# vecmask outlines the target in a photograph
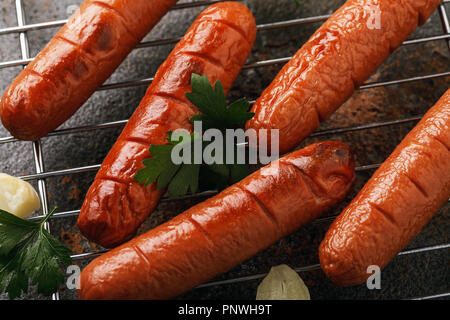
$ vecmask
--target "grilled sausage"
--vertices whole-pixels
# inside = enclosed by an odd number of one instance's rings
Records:
[[[416,28],[419,24],[424,23],[442,0],[349,0],[329,18],[283,68],[274,80],[252,107],[255,116],[247,124],[247,129],[278,129],[280,139],[279,148],[282,153],[289,151],[311,133],[350,97],[353,93]]]
[[[450,89],[438,102],[406,137],[366,184],[357,196],[333,223],[320,246],[319,253],[321,265],[327,276],[336,283],[344,286],[362,284],[368,277],[367,266],[376,265],[382,268],[388,264],[391,259],[411,241],[447,201],[450,197]]]
[[[81,272],[79,298],[84,299],[166,299],[174,297],[230,269],[319,216],[343,199],[354,181],[354,166],[352,154],[346,144],[331,141],[312,145],[292,153],[276,161],[274,167],[265,172],[261,170],[256,172],[217,195],[195,206],[169,221],[94,260]]]
[[[5,127],[16,138],[24,140],[35,140],[44,136],[55,129],[76,112],[77,110],[113,72],[131,51],[178,0],[86,0],[37,57],[22,71],[5,92],[0,103],[0,116]]]
[[[133,178],[137,171],[143,167],[142,161],[150,156],[148,149],[151,144],[166,144],[168,132],[178,129],[192,130],[189,120],[193,115],[199,112],[184,95],[192,90],[190,85],[192,73],[205,74],[213,84],[219,79],[227,92],[239,73],[249,54],[256,36],[256,24],[253,16],[246,6],[235,2],[223,2],[207,8],[196,20],[157,72],[154,80],[142,101],[103,163],[85,199],[78,221],[78,226],[87,237],[105,247],[113,247],[131,238],[139,226],[155,207],[164,191],[156,189],[156,183],[146,187],[137,183]]]

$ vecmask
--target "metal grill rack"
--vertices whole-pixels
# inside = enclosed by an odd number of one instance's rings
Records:
[[[40,196],[42,208],[41,214],[29,219],[35,221],[40,221],[48,212],[48,196],[45,179],[52,177],[71,175],[87,172],[94,172],[99,169],[100,164],[53,171],[46,171],[43,159],[41,141],[32,142],[35,167],[35,174],[19,177],[26,181],[36,180],[38,184],[38,192]],[[27,31],[59,27],[65,24],[67,20],[61,20],[32,24],[27,24],[25,20],[23,0],[15,0],[15,6],[18,26],[0,29],[0,36],[10,34],[19,34],[21,59],[9,61],[0,61],[0,69],[19,66],[25,66],[34,59],[29,53]],[[367,124],[317,131],[311,135],[315,137],[331,134],[339,134],[406,123],[411,123],[420,120],[421,116],[407,118],[390,121],[375,122]],[[404,41],[403,46],[413,45],[433,41],[445,41],[450,51],[450,25],[445,6],[450,5],[450,0],[444,0],[438,9],[442,25],[443,34]],[[47,136],[58,136],[124,126],[128,120],[124,120],[62,129],[52,132]],[[450,71],[421,76],[417,76],[389,81],[372,82],[362,85],[359,90],[421,81],[425,80],[450,76]],[[276,22],[258,25],[258,30],[280,29],[291,26],[323,21],[331,15],[316,16]],[[101,86],[98,90],[110,90],[151,84],[153,78],[147,78],[110,84]],[[256,274],[256,275],[206,283],[198,287],[218,286],[226,284],[248,281],[262,278],[266,274]],[[450,243],[437,245],[402,251],[399,255],[409,255],[438,250],[446,250],[450,249]],[[245,65],[245,69],[264,67],[286,63],[291,57],[264,60]],[[172,10],[184,9],[210,5],[221,1],[195,1],[177,4]],[[136,48],[154,47],[178,42],[180,38],[172,38],[140,43]],[[45,227],[50,231],[51,223],[54,219],[77,216],[80,210],[71,210],[73,211],[58,212],[47,222]],[[73,260],[78,261],[98,256],[105,252],[90,252],[71,256]],[[450,292],[421,297],[416,299],[429,299],[450,297]],[[320,269],[320,265],[315,264],[296,269],[297,272],[302,272]],[[13,136],[0,137],[0,145],[17,142]],[[358,172],[376,169],[380,164],[373,164],[356,168]],[[216,193],[214,190],[189,196],[186,198],[210,196]],[[314,222],[315,223],[334,220],[335,216],[319,219]],[[55,301],[59,299],[59,293],[55,293],[52,297]],[[167,197],[161,201],[170,201]]]

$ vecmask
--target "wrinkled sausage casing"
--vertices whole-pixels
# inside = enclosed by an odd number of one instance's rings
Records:
[[[86,0],[40,53],[18,76],[6,90],[0,103],[0,116],[5,127],[14,137],[24,140],[37,140],[55,129],[75,113],[95,91],[113,72],[132,50],[169,10],[178,0]]]
[[[234,267],[319,216],[344,199],[354,180],[354,167],[353,158],[348,145],[338,142],[322,142],[292,153],[276,161],[274,166],[265,170],[259,170],[215,196],[195,206],[169,221],[94,260],[81,273],[79,295],[81,299],[166,299],[174,297]]]
[[[157,72],[154,79],[145,96],[115,144],[105,159],[84,201],[78,221],[79,228],[88,238],[106,247],[113,247],[131,238],[139,226],[156,206],[164,190],[157,190],[155,183],[145,187],[133,179],[139,169],[143,168],[143,160],[150,157],[149,148],[151,144],[160,145],[167,143],[168,132],[178,129],[192,130],[189,119],[199,112],[184,95],[191,90],[191,73],[206,75],[213,85],[218,79],[222,83],[225,91],[229,90],[251,51],[256,35],[256,24],[252,14],[246,6],[235,2],[223,2],[207,8],[196,20]]]
[[[373,264],[382,268],[388,264],[390,260],[410,242],[447,201],[450,197],[450,89],[438,102],[406,137],[366,184],[357,196],[333,223],[320,246],[319,253],[322,268],[330,279],[340,285],[355,285],[363,283],[368,278],[367,267]]]
[[[284,67],[251,109],[256,114],[247,124],[247,129],[279,129],[280,153],[288,152],[312,132],[352,95],[356,88],[360,86],[403,41],[415,30],[419,23],[424,23],[442,0],[349,0],[326,21]]]

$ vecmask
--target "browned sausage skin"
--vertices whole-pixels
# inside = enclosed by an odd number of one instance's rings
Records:
[[[360,86],[403,41],[415,30],[419,23],[424,23],[442,0],[349,0],[329,18],[283,68],[274,80],[255,103],[252,109],[256,116],[247,123],[247,129],[279,129],[280,152],[287,152],[297,145],[312,132],[352,95],[356,88]],[[381,24],[377,25],[377,13]]]
[[[81,275],[79,297],[83,299],[167,299],[178,295],[230,269],[324,213],[344,198],[354,181],[354,167],[353,158],[348,146],[339,142],[324,142],[309,146],[286,156],[277,161],[278,170],[257,171],[243,180],[204,202],[186,211],[170,221],[97,258],[84,269]]]
[[[16,138],[24,140],[35,140],[44,136],[55,129],[72,115],[114,71],[129,53],[178,0],[86,0],[42,51],[18,76],[6,90],[0,102],[0,116],[4,125]]]
[[[382,268],[388,264],[391,259],[411,241],[447,201],[450,197],[450,90],[448,90],[435,106],[431,108],[420,122],[405,138],[391,155],[375,173],[356,197],[333,223],[320,246],[319,253],[321,265],[328,277],[336,283],[344,286],[362,284],[368,277],[367,266],[376,265]]]
[[[229,90],[251,51],[256,35],[256,24],[252,14],[246,6],[235,2],[223,2],[207,8],[196,20],[157,72],[154,79],[145,96],[110,152],[105,159],[84,201],[78,221],[78,226],[87,237],[105,247],[113,247],[131,238],[139,226],[155,207],[164,191],[156,189],[155,183],[147,187],[137,183],[133,178],[137,171],[143,167],[142,161],[150,156],[148,149],[151,144],[165,144],[168,132],[181,128],[191,130],[190,117],[199,112],[188,100],[184,94],[191,91],[190,81],[192,73],[207,75],[212,84],[220,79],[225,91]]]

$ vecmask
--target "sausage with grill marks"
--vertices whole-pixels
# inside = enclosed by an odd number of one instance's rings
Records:
[[[347,144],[329,141],[312,145],[292,153],[276,161],[271,168],[265,168],[254,173],[215,196],[193,207],[171,220],[124,244],[92,261],[81,273],[79,297],[83,299],[168,299],[181,294],[236,266],[295,230],[313,220],[344,199],[355,178],[353,157]]]
[[[321,265],[327,276],[335,283],[346,286],[361,284],[368,278],[367,267],[373,264],[383,268],[411,241],[450,198],[450,90],[448,90],[435,106],[430,109],[419,123],[405,138],[390,156],[375,173],[355,198],[332,224],[320,246],[319,253]]]
[[[88,238],[108,248],[116,246],[132,237],[139,226],[155,207],[164,191],[157,190],[155,182],[146,188],[133,179],[137,171],[143,167],[142,161],[150,156],[148,149],[151,144],[159,145],[167,143],[168,132],[178,129],[192,129],[189,119],[199,112],[184,95],[191,90],[191,73],[206,75],[213,85],[218,79],[222,83],[225,91],[229,90],[251,51],[256,35],[256,24],[252,14],[246,6],[236,2],[224,2],[209,7],[199,16],[157,72],[153,81],[140,104],[104,161],[84,201],[78,221],[79,228]]]
[[[86,0],[38,55],[18,76],[6,90],[0,102],[0,116],[5,127],[14,137],[24,140],[37,140],[55,129],[75,113],[94,92],[106,80],[133,49],[178,0]]]
[[[382,63],[418,26],[426,21],[442,0],[349,0],[329,18],[283,68],[274,80],[255,103],[252,109],[255,115],[246,125],[246,129],[266,130],[278,129],[280,141],[279,146],[281,153],[287,152],[297,145],[312,132],[352,95],[356,88],[360,86]]]

